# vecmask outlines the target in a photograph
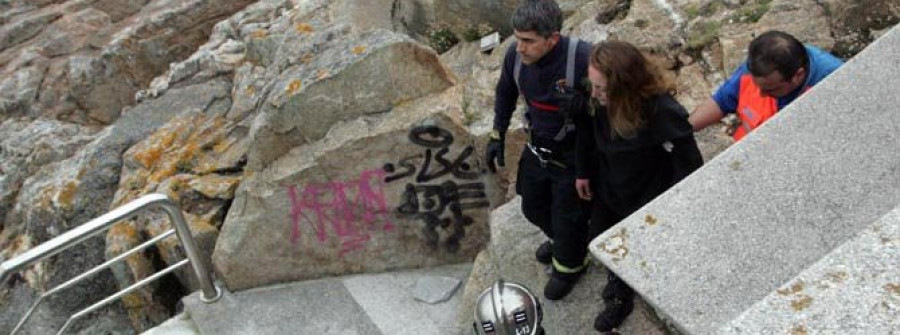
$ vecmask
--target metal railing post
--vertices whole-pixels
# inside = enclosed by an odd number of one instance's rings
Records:
[[[167,198],[159,203],[170,217],[179,238],[182,242],[183,247],[197,277],[204,295],[201,300],[208,303],[218,300],[221,296],[221,292],[213,283],[206,266],[205,259],[201,257],[192,236],[192,234],[181,212],[175,204]]]
[[[204,258],[200,255],[187,222],[177,205],[165,194],[150,194],[141,197],[90,221],[72,229],[13,258],[0,263],[0,283],[5,282],[10,275],[22,270],[29,265],[57,254],[104,231],[117,222],[130,218],[142,210],[153,207],[161,207],[166,213],[174,228],[120,255],[115,257],[64,283],[47,291],[38,298],[25,314],[12,332],[13,334],[21,328],[40,303],[47,297],[105,269],[128,256],[175,233],[184,248],[187,258],[134,284],[127,288],[71,316],[60,331],[61,334],[74,320],[94,311],[168,273],[190,263],[203,291],[202,301],[208,303],[218,300],[222,295],[222,290],[213,283]]]

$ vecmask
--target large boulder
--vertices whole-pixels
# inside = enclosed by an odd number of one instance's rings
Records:
[[[296,43],[297,47],[284,49],[274,55],[273,67],[281,70],[273,80],[267,99],[263,102],[252,133],[254,137],[248,167],[258,169],[270,163],[294,146],[322,139],[331,126],[340,121],[352,120],[365,115],[387,112],[395,105],[429,93],[441,91],[454,84],[456,78],[440,62],[434,52],[408,37],[380,29],[367,31],[359,34],[351,33],[346,25],[327,26],[321,33],[296,32],[286,37],[279,37],[279,42],[288,45]],[[318,29],[310,24],[310,29]]]
[[[325,140],[296,147],[260,171],[254,171],[241,185],[221,233],[213,257],[214,266],[231,290],[245,289],[274,283],[359,272],[372,272],[471,261],[488,240],[487,217],[492,183],[482,176],[484,170],[472,136],[446,111],[459,102],[439,96],[431,96],[397,107],[391,114],[345,122],[332,129]]]

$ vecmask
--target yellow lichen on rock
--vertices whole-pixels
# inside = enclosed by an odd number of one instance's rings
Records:
[[[315,31],[311,24],[305,23],[297,23],[295,28],[298,33],[305,34],[309,34]]]
[[[801,311],[804,309],[808,308],[812,303],[813,299],[810,297],[806,295],[801,295],[798,299],[792,300],[790,303],[791,307],[796,311]]]
[[[251,38],[256,39],[260,39],[265,38],[268,36],[268,32],[266,30],[262,29],[256,29],[250,34]]]
[[[56,195],[55,202],[58,208],[71,208],[79,184],[77,181],[73,181],[69,180],[71,181],[66,182]]]
[[[299,92],[302,87],[302,81],[298,79],[293,79],[288,85],[285,89],[286,93],[289,95],[294,95]]]

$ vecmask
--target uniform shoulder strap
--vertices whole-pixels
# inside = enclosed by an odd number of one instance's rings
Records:
[[[522,89],[519,81],[522,63],[522,61],[521,63],[522,57],[520,53],[516,52],[515,55],[514,75],[514,79],[517,87],[518,88],[520,92]],[[513,47],[515,47],[515,44],[513,44]]]
[[[567,53],[566,66],[566,75],[565,80],[567,88],[570,91],[574,90],[575,84],[575,58],[576,58],[579,39],[572,37],[570,37]],[[563,126],[554,138],[557,141],[563,141],[566,137],[568,133],[575,130],[575,126],[570,111],[562,111],[565,113]]]
[[[571,89],[575,87],[575,65],[576,61],[575,60],[577,52],[579,42],[579,38],[570,37],[568,48],[567,60],[566,67],[566,85]]]

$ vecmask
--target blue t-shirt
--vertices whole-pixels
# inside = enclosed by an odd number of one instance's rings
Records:
[[[801,87],[808,88],[817,84],[843,64],[842,60],[822,50],[812,46],[805,45],[810,64],[806,83]],[[742,76],[749,73],[746,60],[717,91],[713,94],[712,98],[718,105],[724,114],[736,112],[740,88],[740,83]],[[777,106],[779,110],[794,100],[806,90],[804,89],[799,89],[783,97],[777,99]]]

